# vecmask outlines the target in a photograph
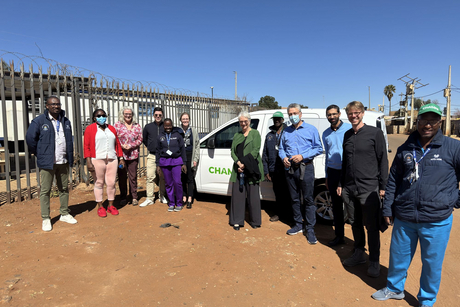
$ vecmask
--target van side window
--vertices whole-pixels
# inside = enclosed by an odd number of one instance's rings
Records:
[[[236,133],[241,131],[241,128],[238,122],[236,122],[226,127],[215,134],[215,148],[226,148],[230,149],[232,144],[233,138]],[[253,129],[257,129],[259,123],[259,119],[251,119],[251,122],[250,127]]]

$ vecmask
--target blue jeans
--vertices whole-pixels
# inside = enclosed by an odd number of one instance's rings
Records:
[[[305,166],[304,178],[300,181],[300,168],[295,169],[294,173],[290,174],[287,170],[285,173],[292,204],[293,216],[294,220],[297,225],[303,225],[303,220],[302,211],[304,211],[306,222],[306,230],[313,230],[316,223],[316,209],[313,198],[314,188],[314,167],[312,163]],[[301,193],[303,197],[303,205],[301,201]]]
[[[422,270],[420,280],[420,290],[417,296],[420,304],[431,306],[435,303],[441,280],[441,274],[443,261],[451,230],[453,217],[452,216],[440,222],[428,223],[417,223],[405,222],[395,218],[392,234],[390,250],[390,258],[387,281],[387,286],[390,291],[396,292],[400,292],[404,291],[404,287],[407,276],[407,271],[414,255],[418,242],[420,242],[422,265]]]

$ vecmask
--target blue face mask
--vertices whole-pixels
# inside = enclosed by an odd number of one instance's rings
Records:
[[[107,120],[107,117],[96,117],[96,121],[98,124],[102,126],[103,124],[104,126]]]
[[[289,117],[290,121],[294,124],[296,124],[300,122],[300,118],[298,114],[297,115],[293,115]]]

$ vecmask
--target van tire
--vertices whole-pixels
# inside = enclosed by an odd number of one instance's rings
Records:
[[[334,216],[333,215],[332,204],[331,197],[328,190],[325,185],[326,184],[322,184],[315,187],[314,194],[314,203],[316,207],[316,213],[317,217],[320,221],[325,222],[330,224],[333,223]],[[344,221],[346,222],[348,219],[348,215],[346,210],[344,210]]]

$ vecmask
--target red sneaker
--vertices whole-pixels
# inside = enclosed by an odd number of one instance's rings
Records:
[[[118,215],[119,213],[117,209],[112,205],[113,206],[109,206],[107,209],[107,212],[111,213],[113,215]]]
[[[100,207],[97,211],[98,216],[101,217],[105,217],[107,216],[106,209],[102,207]]]

